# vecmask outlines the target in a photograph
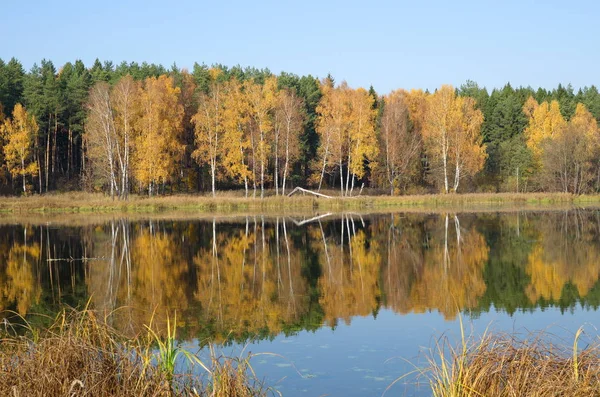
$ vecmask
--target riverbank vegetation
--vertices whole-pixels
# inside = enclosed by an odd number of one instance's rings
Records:
[[[5,321],[0,332],[0,394],[7,396],[58,396],[71,395],[118,396],[188,396],[243,397],[266,396],[267,392],[253,375],[249,361],[250,357],[244,358],[218,357],[214,351],[205,362],[192,353],[178,347],[174,331],[166,332],[166,336],[146,326],[147,331],[132,338],[126,338],[107,323],[107,317],[90,310],[79,311],[69,310],[59,313],[46,328],[37,328],[21,321],[13,323]]]
[[[591,206],[600,205],[600,195],[576,195],[560,193],[495,193],[435,195],[376,196],[317,198],[311,195],[289,197],[275,196],[273,191],[268,191],[264,199],[245,198],[241,192],[218,192],[215,197],[194,195],[149,196],[130,195],[127,201],[115,200],[102,193],[92,193],[76,192],[36,195],[25,197],[0,197],[0,213],[24,214],[33,212],[40,213],[144,213],[182,212],[217,215],[262,213],[264,215],[277,214],[307,214],[319,211],[345,211],[356,210],[365,211],[400,210],[407,211],[418,209],[425,211],[444,210],[462,211],[467,210],[538,209],[558,207]]]
[[[269,389],[257,380],[249,361],[251,357],[239,358],[220,357],[211,349],[210,357],[205,363],[196,355],[179,347],[176,337],[176,326],[160,334],[148,326],[146,332],[133,337],[125,337],[109,325],[106,317],[93,310],[63,310],[53,319],[42,320],[49,323],[46,327],[35,327],[22,320],[14,322],[5,321],[0,332],[0,394],[14,396],[81,395],[112,396],[182,396],[249,397],[280,394]],[[600,393],[600,347],[595,339],[582,341],[584,334],[580,328],[569,343],[564,343],[549,333],[532,333],[521,337],[515,334],[496,334],[487,332],[481,337],[463,335],[457,347],[446,334],[438,339],[427,357],[428,365],[415,369],[420,381],[426,379],[434,397],[501,396],[513,395],[544,396],[591,396]],[[394,386],[394,381],[386,392]]]
[[[197,65],[190,71],[151,64],[96,62],[88,68],[80,60],[58,68],[46,59],[26,73],[19,60],[0,61],[0,194],[26,194],[81,190],[127,199],[130,194],[149,195],[215,193],[220,189],[243,191],[244,196],[265,197],[267,189],[283,195],[297,185],[315,190],[332,189],[339,196],[355,196],[370,188],[385,194],[535,192],[594,193],[600,191],[600,134],[596,123],[600,116],[600,95],[594,85],[575,91],[568,85],[549,90],[509,86],[489,91],[470,81],[456,89],[445,84],[434,92],[400,89],[382,95],[371,88],[353,88],[329,75],[322,79],[283,72],[276,76],[267,69]]]
[[[452,397],[485,396],[489,397],[512,396],[591,396],[600,394],[600,347],[597,338],[586,344],[579,340],[584,330],[580,328],[576,333],[571,342],[558,341],[555,336],[545,333],[532,333],[520,338],[511,334],[500,334],[486,333],[481,338],[463,336],[459,346],[455,346],[446,336],[437,341],[428,359],[430,364],[425,370],[419,370],[429,381],[433,397]]]

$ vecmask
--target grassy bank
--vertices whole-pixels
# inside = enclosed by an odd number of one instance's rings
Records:
[[[464,338],[458,347],[452,345],[447,338],[441,338],[428,357],[429,365],[426,369],[417,371],[427,378],[434,397],[468,397],[535,396],[539,397],[552,396],[600,396],[600,348],[597,338],[584,344],[581,340],[582,329],[580,329],[571,341],[557,341],[551,334],[530,334],[521,340],[510,334],[486,334],[480,338]]]
[[[0,395],[17,397],[28,396],[164,396],[250,397],[267,395],[266,391],[255,378],[249,363],[249,358],[237,358],[219,357],[213,350],[209,359],[203,362],[199,357],[176,346],[175,327],[168,329],[164,336],[148,326],[146,333],[127,339],[107,324],[106,319],[94,312],[86,311],[61,312],[46,329],[37,329],[22,323],[13,324],[5,322],[0,329]]]
[[[79,311],[63,311],[44,329],[30,327],[26,322],[4,322],[0,328],[0,396],[11,396],[162,396],[251,397],[280,394],[275,391],[267,389],[256,378],[249,362],[250,358],[232,358],[218,356],[212,348],[210,357],[204,361],[198,356],[176,345],[176,326],[167,322],[166,329],[157,330],[151,325],[142,333],[134,337],[125,337],[107,324],[107,318],[92,310]],[[510,334],[486,334],[481,337],[463,337],[460,345],[454,346],[447,337],[440,338],[428,356],[429,366],[415,371],[429,382],[433,397],[568,396],[600,396],[600,347],[595,339],[588,338],[584,341],[581,329],[570,341],[562,343],[548,334],[530,334],[521,340]]]
[[[295,212],[362,210],[399,210],[418,207],[431,209],[456,208],[500,208],[508,206],[528,207],[533,206],[572,205],[583,206],[600,205],[600,195],[580,196],[558,193],[534,193],[512,194],[508,193],[490,194],[464,194],[397,196],[366,196],[343,198],[336,196],[338,192],[328,192],[333,198],[316,198],[312,196],[276,197],[272,195],[264,198],[245,198],[240,192],[220,193],[217,197],[194,195],[180,195],[153,197],[133,196],[127,201],[112,200],[103,194],[73,193],[37,195],[29,197],[0,197],[0,213],[50,213],[54,212],[91,213],[153,213],[177,210],[198,213],[250,213]]]

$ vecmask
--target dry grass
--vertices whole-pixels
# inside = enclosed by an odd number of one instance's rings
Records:
[[[544,397],[549,396],[600,396],[600,346],[596,343],[591,344],[583,349],[579,349],[580,329],[575,336],[572,345],[551,342],[551,335],[543,334],[534,334],[522,340],[510,335],[494,335],[487,333],[479,339],[463,338],[459,347],[453,347],[445,336],[440,339],[429,357],[429,367],[421,373],[429,379],[433,397],[528,396]]]
[[[182,351],[173,343],[175,335],[168,332],[168,337],[160,337],[153,331],[132,339],[125,338],[92,311],[80,311],[61,312],[49,327],[40,331],[28,325],[3,324],[0,352],[0,395],[17,397],[26,396],[212,396],[250,397],[266,395],[266,391],[253,375],[248,358],[231,359],[213,356],[209,365],[204,365],[197,356],[185,351],[187,373],[175,372],[175,367],[164,362],[164,353],[171,354],[171,358],[177,358]],[[166,345],[171,351],[162,350]],[[24,336],[21,327],[26,331]]]
[[[312,196],[276,197],[270,192],[264,199],[243,197],[243,191],[219,192],[216,198],[204,195],[181,195],[150,197],[133,195],[126,201],[112,200],[105,195],[77,192],[37,195],[26,197],[0,197],[0,212],[9,213],[38,213],[69,212],[80,213],[107,212],[134,213],[138,212],[149,213],[177,210],[198,213],[266,213],[290,211],[310,212],[315,210],[326,211],[389,209],[404,209],[419,207],[430,209],[491,208],[500,208],[508,206],[517,206],[522,207],[556,205],[596,205],[600,203],[600,195],[586,196],[577,196],[559,193],[526,193],[518,194],[504,193],[428,195],[398,196],[366,196],[341,198],[336,191],[325,192],[332,195],[333,199],[316,198]]]

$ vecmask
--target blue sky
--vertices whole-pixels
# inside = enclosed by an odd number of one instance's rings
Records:
[[[80,58],[89,66],[96,57],[118,63],[122,61],[152,62],[191,68],[194,62],[200,63],[267,67],[275,73],[285,71],[322,77],[330,73],[339,81],[346,80],[352,87],[373,85],[380,94],[398,88],[435,88],[442,84],[460,85],[470,78],[485,87],[499,87],[507,83],[549,88],[570,83],[576,88],[587,85],[598,84],[600,22],[600,5],[592,1],[381,1],[377,2],[355,1],[203,1],[183,0],[171,2],[150,0],[58,1],[8,1],[0,6],[0,31],[5,39],[0,47],[0,58],[6,60],[14,56],[28,69],[43,58],[51,59],[57,66]]]

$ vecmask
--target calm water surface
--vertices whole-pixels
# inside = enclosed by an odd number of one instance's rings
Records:
[[[120,218],[98,221],[6,223],[0,226],[0,309],[14,311],[40,322],[31,313],[52,313],[64,305],[83,306],[89,299],[97,310],[117,311],[112,318],[114,327],[132,335],[153,319],[164,323],[168,313],[177,312],[181,344],[194,351],[213,341],[223,345],[226,352],[239,354],[243,348],[254,353],[267,352],[275,354],[257,356],[251,361],[257,373],[286,396],[380,396],[396,378],[425,363],[425,353],[443,333],[454,339],[460,338],[459,317],[470,332],[481,333],[487,328],[522,333],[547,329],[555,335],[569,339],[580,325],[595,335],[600,301],[600,213],[597,209],[541,212],[417,214],[405,213],[377,215],[331,214],[313,218],[252,216],[210,220],[156,220],[136,221]],[[429,395],[427,385],[409,377],[390,388],[386,395]]]

